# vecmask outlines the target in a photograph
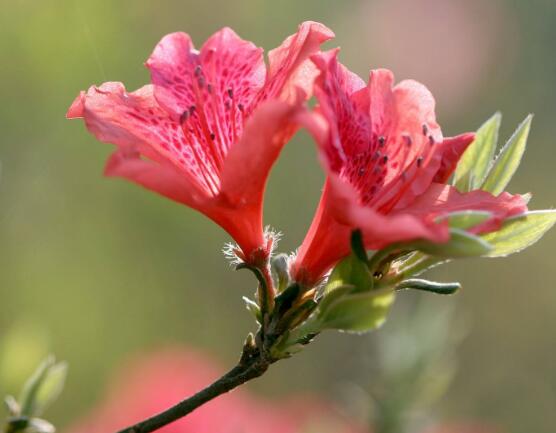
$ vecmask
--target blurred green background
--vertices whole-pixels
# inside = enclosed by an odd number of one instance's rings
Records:
[[[0,359],[0,392],[11,391],[28,374],[42,354],[50,349],[71,364],[67,390],[49,417],[61,428],[95,403],[112,369],[131,352],[173,341],[205,348],[229,366],[235,361],[242,339],[254,325],[242,304],[241,295],[251,295],[253,282],[248,274],[234,273],[219,252],[227,237],[220,229],[196,213],[125,182],[103,179],[100,173],[111,146],[96,143],[80,122],[65,121],[65,111],[80,89],[106,81],[124,81],[130,90],[148,81],[148,73],[142,64],[163,34],[178,30],[189,32],[198,46],[216,29],[227,26],[266,49],[275,47],[305,19],[320,21],[332,28],[338,36],[329,47],[342,46],[341,61],[365,77],[371,67],[391,67],[399,79],[410,77],[425,83],[437,97],[437,113],[446,136],[475,129],[497,109],[504,113],[503,138],[507,137],[528,112],[536,113],[528,151],[511,191],[534,193],[532,208],[550,208],[554,203],[556,153],[553,146],[556,133],[556,2],[552,0],[302,0],[261,1],[119,0],[0,0],[0,164],[0,339]],[[434,411],[440,418],[485,420],[502,426],[508,432],[553,433],[556,420],[555,271],[553,249],[556,233],[551,233],[539,244],[522,254],[503,260],[469,260],[452,264],[434,272],[439,279],[462,281],[465,289],[453,299],[429,297],[424,301],[440,308],[451,303],[466,321],[469,334],[458,351],[459,369],[453,385]],[[344,383],[368,384],[375,339],[329,333],[296,357],[273,367],[266,377],[251,386],[263,394],[278,395],[309,389],[338,400]],[[323,177],[307,134],[301,131],[288,146],[272,174],[266,201],[266,221],[286,234],[279,248],[285,252],[297,248],[311,219]],[[418,295],[400,295],[396,311],[420,300]]]

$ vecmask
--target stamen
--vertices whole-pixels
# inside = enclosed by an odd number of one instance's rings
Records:
[[[227,91],[227,93],[230,99],[234,98],[233,97],[233,90],[232,88],[228,88]]]
[[[212,140],[214,141],[216,137],[214,133],[211,132],[210,135],[211,140]]]
[[[435,140],[433,136],[431,135],[429,135],[429,142],[431,146],[435,144]]]
[[[380,136],[378,139],[379,146],[380,148],[384,147],[386,140],[387,139],[383,136]]]
[[[185,122],[186,122],[190,115],[188,110],[185,110],[181,115],[179,120],[181,125],[182,124]]]
[[[423,135],[426,136],[428,133],[428,125],[424,123],[422,126]]]
[[[419,156],[421,157],[418,157],[416,161],[417,167],[421,167],[424,159],[423,156]]]
[[[202,69],[201,65],[197,65],[195,68],[194,73],[195,77],[197,77],[197,78],[201,75]]]
[[[189,109],[190,116],[191,115],[193,115],[194,114],[196,110],[196,106],[195,105],[191,105]]]
[[[388,156],[386,155],[382,158],[381,162],[383,165],[387,163],[388,161]]]
[[[412,145],[412,140],[411,136],[407,135],[404,135],[402,136],[404,141],[405,141],[405,143],[408,147]]]

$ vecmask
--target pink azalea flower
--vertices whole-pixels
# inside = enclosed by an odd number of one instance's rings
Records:
[[[262,221],[262,200],[268,174],[281,149],[295,129],[290,119],[302,106],[303,101],[310,96],[315,69],[308,57],[319,49],[320,44],[334,36],[330,30],[318,23],[306,22],[301,24],[297,33],[287,38],[281,46],[269,52],[269,68],[265,66],[262,49],[242,39],[227,27],[211,36],[199,50],[195,50],[189,36],[183,32],[166,35],[157,46],[145,65],[151,70],[152,84],[129,94],[121,83],[109,82],[80,93],[68,111],[67,118],[83,118],[88,129],[99,140],[115,144],[118,148],[107,161],[105,175],[122,177],[201,212],[223,227],[239,244],[245,260],[254,263],[268,256],[272,241],[264,237]]]
[[[492,213],[492,218],[472,230],[477,233],[495,230],[505,218],[526,211],[526,205],[521,196],[504,193],[496,197],[484,191],[473,191],[464,195],[445,183],[454,170],[458,160],[475,136],[471,133],[444,140],[435,116],[435,104],[433,96],[423,85],[409,79],[393,86],[393,74],[386,70],[372,70],[368,85],[337,61],[337,50],[316,54],[312,58],[320,73],[315,82],[315,90],[320,106],[315,114],[302,114],[302,120],[312,132],[319,146],[319,152],[327,174],[327,178],[318,208],[308,233],[293,264],[292,270],[295,280],[312,286],[339,260],[349,253],[349,233],[357,228],[362,230],[367,249],[379,249],[396,242],[423,239],[439,243],[449,241],[448,225],[434,222],[438,216],[457,210],[484,210]]]
[[[166,349],[134,359],[120,370],[110,384],[108,394],[97,408],[67,429],[66,433],[107,433],[119,430],[169,407],[185,397],[198,391],[217,378],[224,372],[204,355],[191,350],[176,347]],[[336,433],[362,433],[366,431],[338,414],[328,404],[310,396],[298,397],[285,401],[270,401],[255,397],[242,388],[209,402],[187,416],[159,430],[162,433],[303,433],[313,431]]]

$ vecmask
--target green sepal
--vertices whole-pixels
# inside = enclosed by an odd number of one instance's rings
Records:
[[[437,218],[435,222],[440,223],[447,220],[449,227],[458,229],[467,230],[479,225],[492,217],[492,213],[487,211],[465,210],[463,211],[458,211],[443,215]]]
[[[290,283],[290,277],[288,267],[289,258],[287,254],[282,253],[277,255],[272,259],[271,264],[271,270],[276,287],[277,291],[280,292],[284,291]]]
[[[363,237],[361,230],[354,230],[351,235],[351,248],[354,254],[360,261],[364,263],[368,262],[368,256],[366,250],[364,246]]]
[[[495,195],[502,193],[519,167],[523,155],[525,151],[533,115],[528,115],[520,125],[502,149],[492,164],[484,183],[480,184],[481,189],[490,192]]]
[[[454,177],[454,185],[461,193],[480,188],[488,172],[498,141],[498,135],[502,117],[498,111],[478,129],[474,142],[468,147],[462,156],[457,166]]]
[[[290,309],[294,302],[301,293],[301,287],[298,283],[294,283],[288,287],[280,294],[275,298],[275,305],[273,314],[279,317],[286,311]]]
[[[373,277],[368,267],[367,262],[363,261],[356,255],[353,253],[347,257],[340,261],[335,267],[329,277],[324,292],[327,293],[332,291],[339,287],[346,286],[351,286],[354,291],[366,291],[372,289],[373,285]]]
[[[492,246],[484,239],[480,237],[460,229],[454,228],[450,230],[450,239],[447,243],[417,242],[412,244],[415,248],[427,254],[439,257],[451,258],[470,257],[482,256],[492,250]]]
[[[384,289],[378,290],[344,294],[338,297],[323,308],[318,309],[318,318],[321,325],[321,329],[334,329],[346,332],[362,333],[370,331],[377,328],[383,324],[395,298],[393,289]]]
[[[486,254],[489,257],[503,257],[523,250],[538,241],[556,222],[556,210],[540,210],[527,212],[523,214],[506,219],[502,226],[498,231],[489,233],[482,235],[483,239],[493,246],[492,250]]]
[[[430,292],[432,293],[444,295],[450,295],[461,289],[461,284],[456,282],[452,283],[442,283],[430,281],[422,279],[408,279],[403,281],[396,286],[396,290],[403,290],[410,289]]]

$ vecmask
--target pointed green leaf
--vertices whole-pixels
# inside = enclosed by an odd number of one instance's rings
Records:
[[[518,168],[525,150],[533,116],[529,114],[520,125],[506,144],[502,149],[491,167],[485,180],[481,187],[482,190],[488,191],[495,195],[497,195],[503,192]]]
[[[49,356],[39,367],[31,377],[25,384],[20,397],[21,413],[22,416],[33,416],[40,415],[46,408],[50,404],[57,399],[64,386],[67,373],[67,364],[64,362],[56,363],[54,356]]]
[[[450,227],[460,229],[466,230],[476,226],[484,222],[492,217],[492,213],[487,211],[482,211],[467,210],[463,211],[459,211],[444,215],[438,218],[436,222],[441,222],[447,220]]]
[[[35,400],[35,410],[33,415],[41,415],[47,407],[49,407],[60,395],[64,387],[67,375],[68,366],[66,362],[59,362],[51,367],[37,392]]]
[[[395,298],[394,291],[388,290],[361,292],[348,294],[337,299],[320,312],[319,317],[322,324],[322,329],[334,329],[343,331],[360,333],[370,331],[377,328],[383,324]]]
[[[450,229],[450,241],[443,243],[419,242],[415,244],[416,248],[425,253],[430,255],[449,258],[452,257],[472,257],[486,255],[492,248],[488,242],[480,237],[459,229]]]
[[[256,302],[245,296],[242,297],[242,298],[248,311],[252,314],[259,323],[261,323],[262,319],[260,308],[258,304]]]
[[[456,169],[454,179],[454,184],[459,191],[464,192],[479,188],[486,176],[498,142],[498,134],[502,116],[498,111],[478,129],[474,142],[467,148],[460,160]]]
[[[487,255],[489,257],[501,257],[518,252],[530,246],[539,240],[556,222],[556,210],[542,210],[540,211],[533,211],[507,219],[500,230],[481,236],[494,247]]]
[[[426,280],[422,279],[409,279],[401,282],[396,288],[396,290],[402,290],[409,289],[425,291],[437,294],[448,295],[454,293],[462,287],[458,282],[452,283],[440,283]]]

